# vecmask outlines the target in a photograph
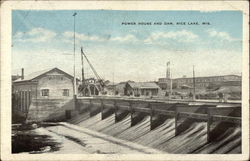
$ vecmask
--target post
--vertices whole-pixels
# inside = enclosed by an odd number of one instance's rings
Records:
[[[78,106],[77,99],[77,95],[74,95],[73,97],[74,105],[74,109],[79,111],[80,108]]]
[[[25,93],[25,97],[26,103],[25,108],[25,112],[28,112],[28,108],[29,100],[28,93],[28,89]]]
[[[21,80],[25,79],[24,78],[24,68],[22,68],[21,71]]]
[[[76,103],[77,99],[76,101],[77,93],[76,82],[75,67],[75,16],[77,15],[76,11],[73,15],[74,19],[74,68],[73,66],[74,70],[74,84],[73,82],[74,89],[73,87],[74,91],[74,96],[73,97],[74,105],[74,109],[77,109],[76,105],[77,107],[77,101]]]
[[[21,91],[21,109],[20,107],[21,111],[20,109],[21,113],[23,110],[23,91]]]
[[[118,117],[117,119],[118,115],[117,116],[118,109],[117,105],[116,100],[114,100],[114,104],[115,112],[115,123],[118,122]]]
[[[133,124],[133,111],[132,104],[133,103],[129,102],[130,113],[131,117],[131,126],[130,124],[131,128]]]
[[[104,109],[104,105],[102,99],[100,99],[101,105],[101,116],[103,121],[104,117],[103,115],[104,115],[103,111]]]
[[[175,109],[175,136],[179,135],[178,134],[178,114],[179,116],[178,110],[178,106],[176,106]]]
[[[211,121],[211,115],[209,107],[207,107],[207,143],[211,142],[210,141],[210,127],[212,119]]]
[[[90,117],[91,115],[92,102],[90,98],[89,101],[89,106],[88,108],[89,114]]]
[[[151,111],[150,114],[150,130],[154,129],[153,128],[153,118],[154,114],[153,107],[149,102],[149,105],[148,105]]]

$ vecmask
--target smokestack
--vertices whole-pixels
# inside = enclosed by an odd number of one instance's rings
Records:
[[[25,79],[24,78],[24,68],[22,68],[21,71],[21,80]]]

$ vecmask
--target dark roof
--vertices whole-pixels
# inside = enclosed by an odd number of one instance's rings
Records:
[[[19,82],[30,81],[38,78],[49,72],[53,71],[57,71],[64,74],[70,78],[71,79],[75,78],[71,75],[55,67],[55,68],[46,69],[41,71],[34,72],[26,76],[25,75],[23,80],[20,78],[14,81],[15,82]]]
[[[128,83],[131,87],[132,88],[137,88],[144,89],[142,88],[149,89],[158,89],[159,87],[156,83],[152,82],[128,82]]]

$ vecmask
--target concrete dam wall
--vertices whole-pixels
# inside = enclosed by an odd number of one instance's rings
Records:
[[[170,103],[146,101],[132,100],[102,99],[95,99],[85,98],[77,100],[77,106],[80,113],[79,115],[70,119],[69,122],[79,126],[84,127],[103,133],[125,140],[131,141],[146,146],[170,153],[183,154],[195,153],[208,154],[212,153],[225,154],[229,153],[234,154],[241,153],[241,106],[240,104],[217,106],[219,105],[211,103],[199,104],[195,104],[191,105],[187,103]]]

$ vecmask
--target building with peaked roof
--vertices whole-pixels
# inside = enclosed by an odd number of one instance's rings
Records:
[[[16,93],[23,91],[30,91],[31,93],[31,97],[35,97],[40,99],[47,98],[56,98],[73,97],[73,83],[74,77],[69,74],[57,68],[51,68],[53,69],[48,69],[32,73],[28,75],[13,81],[13,92]]]
[[[46,117],[46,113],[43,110],[47,111],[47,115],[49,110],[52,112],[58,108],[60,108],[63,106],[63,102],[68,101],[73,99],[74,91],[73,86],[74,88],[74,77],[71,75],[57,68],[51,68],[53,69],[48,69],[32,73],[26,76],[22,74],[22,77],[12,82],[12,93],[13,91],[12,98],[13,110],[18,111],[22,114],[27,115],[30,109],[40,109],[45,114],[38,117]],[[39,116],[32,115],[34,118]],[[22,72],[23,74],[23,69]]]
[[[124,90],[124,94],[128,96],[133,96],[137,97],[144,96],[149,97],[153,96],[157,96],[159,92],[160,88],[155,82],[127,82],[125,85]]]

